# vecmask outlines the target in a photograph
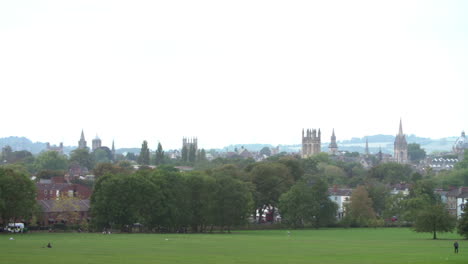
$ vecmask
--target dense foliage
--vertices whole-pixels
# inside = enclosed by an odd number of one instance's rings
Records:
[[[141,170],[133,174],[107,174],[99,178],[96,183],[91,202],[94,225],[99,228],[111,227],[127,231],[137,223],[149,231],[169,232],[184,231],[191,227],[191,232],[203,231],[213,226],[228,230],[232,227],[246,222],[252,205],[252,197],[248,184],[238,179],[214,172],[211,176],[197,172],[191,173],[182,173],[172,170],[163,169],[153,170]]]
[[[6,166],[0,166],[0,219],[4,224],[10,221],[16,221],[25,219],[28,220],[33,212],[34,207],[36,203],[35,199],[36,193],[36,189],[34,184],[27,176],[25,172]]]

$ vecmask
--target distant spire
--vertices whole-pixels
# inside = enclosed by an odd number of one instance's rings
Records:
[[[402,123],[402,119],[400,118],[399,133],[399,135],[403,135]]]
[[[85,140],[83,128],[82,130],[80,139],[83,140]]]

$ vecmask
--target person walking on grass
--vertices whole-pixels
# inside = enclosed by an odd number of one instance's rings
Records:
[[[455,241],[454,246],[454,253],[458,254],[458,250],[459,246],[458,241]]]

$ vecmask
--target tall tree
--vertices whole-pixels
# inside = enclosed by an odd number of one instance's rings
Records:
[[[411,189],[409,194],[403,202],[405,209],[403,216],[402,215],[403,220],[410,221],[410,222],[415,220],[415,216],[417,216],[422,208],[426,208],[431,205],[440,203],[441,201],[440,197],[434,191],[434,182],[427,180],[422,180],[415,183]]]
[[[365,187],[363,186],[358,186],[353,192],[350,199],[350,203],[347,205],[346,212],[346,218],[353,224],[360,226],[364,226],[368,225],[371,221],[375,219],[376,217],[375,213],[373,209],[373,204]]]
[[[320,179],[309,179],[297,182],[287,193],[285,193],[280,197],[279,208],[282,218],[282,222],[295,228],[304,226],[305,225],[311,225],[317,228],[332,223],[335,219],[337,205],[328,198],[328,188],[325,182]]]
[[[161,143],[158,143],[157,149],[155,155],[155,163],[156,165],[160,165],[164,163],[164,153]]]
[[[229,233],[233,226],[242,224],[246,222],[253,207],[253,201],[251,193],[251,189],[248,184],[240,180],[225,175],[215,174],[216,189],[214,195],[213,204],[214,202],[213,210],[214,224],[218,226],[223,230],[226,229]]]
[[[150,152],[149,150],[147,140],[143,141],[142,146],[140,152],[140,154],[138,158],[138,163],[141,165],[149,165],[150,161]]]
[[[289,170],[285,165],[275,162],[263,162],[254,165],[250,172],[250,179],[255,188],[254,197],[256,210],[259,210],[257,222],[261,223],[262,216],[266,206],[272,206],[274,209],[278,204],[279,198],[283,193],[287,192],[294,182],[294,179]]]
[[[46,170],[59,170],[64,171],[68,169],[68,160],[66,156],[55,151],[47,151],[40,153],[35,160],[34,165],[37,171]]]
[[[414,163],[418,162],[426,157],[426,153],[424,149],[421,148],[420,144],[414,143],[410,143],[407,147],[409,159]]]
[[[93,169],[94,165],[94,161],[92,156],[87,148],[82,148],[84,149],[77,149],[73,150],[71,154],[69,159],[70,163],[76,162],[78,164],[83,167],[85,167],[89,170]]]
[[[467,204],[465,204],[462,216],[461,217],[458,222],[457,229],[458,233],[468,239],[468,208]]]
[[[439,203],[430,205],[419,211],[415,218],[415,221],[413,227],[414,231],[419,232],[433,233],[433,239],[437,239],[437,232],[451,232],[455,227],[456,222],[456,218],[450,214],[445,208],[444,203]]]
[[[412,171],[410,166],[391,162],[387,163],[380,164],[372,168],[369,172],[369,177],[380,181],[386,183],[394,184],[402,182],[409,182]]]
[[[6,166],[2,166],[0,169],[0,219],[4,224],[10,221],[14,222],[21,219],[29,220],[32,214],[35,205],[36,189],[34,184],[24,172]]]

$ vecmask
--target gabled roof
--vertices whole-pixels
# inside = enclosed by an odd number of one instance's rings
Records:
[[[90,201],[88,200],[79,200],[75,199],[77,200],[70,200],[68,206],[65,202],[62,206],[58,203],[62,201],[56,200],[39,200],[38,203],[41,207],[43,212],[50,213],[48,212],[53,212],[76,211],[80,212],[83,211],[89,211],[90,205]]]
[[[330,194],[328,195],[339,196],[351,196],[353,189],[345,189],[329,188],[328,193]]]
[[[64,183],[36,183],[36,186],[38,191],[51,190],[61,190],[65,188],[70,186],[70,184]]]

